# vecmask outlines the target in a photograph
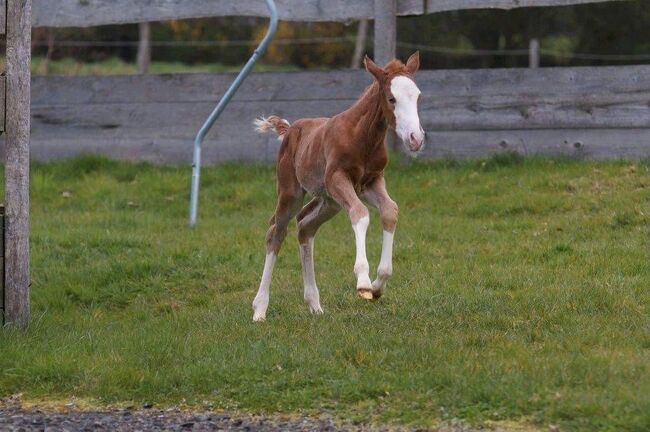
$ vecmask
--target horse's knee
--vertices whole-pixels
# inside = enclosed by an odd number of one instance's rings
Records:
[[[397,204],[393,201],[389,201],[386,205],[382,207],[381,212],[381,217],[382,223],[384,230],[394,233],[398,218],[398,208]]]
[[[351,207],[348,211],[349,216],[352,224],[357,224],[361,220],[365,218],[365,220],[369,220],[369,212],[366,206],[361,203],[357,203]]]
[[[285,238],[287,234],[287,226],[280,226],[277,224],[273,224],[267,232],[266,240],[267,252],[273,252],[277,255]]]

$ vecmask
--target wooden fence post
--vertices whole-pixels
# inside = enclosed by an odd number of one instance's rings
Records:
[[[531,39],[529,47],[529,67],[533,69],[539,68],[540,64],[540,47],[539,40],[534,38],[535,39]]]
[[[396,32],[397,0],[374,0],[374,11],[375,15],[374,30],[374,61],[381,66],[396,57],[396,41],[397,37]],[[401,154],[398,137],[394,131],[389,130],[386,137],[386,144],[388,148]],[[407,161],[406,157],[401,157],[401,162]]]
[[[374,0],[374,10],[375,14],[374,31],[374,61],[381,66],[394,58],[396,54],[396,26],[397,4],[397,0]]]
[[[29,147],[30,140],[31,18],[32,5],[31,0],[7,0],[6,87],[6,130],[5,153],[5,209],[6,213],[5,252],[5,288],[6,292],[5,319],[7,324],[22,328],[27,326],[30,312],[29,301]]]
[[[138,74],[144,74],[148,73],[151,61],[151,38],[150,23],[144,22],[139,24],[139,42],[138,47],[137,58]]]
[[[359,21],[359,23],[355,43],[354,51],[351,62],[351,69],[360,69],[366,45],[368,26],[368,19],[363,19]]]

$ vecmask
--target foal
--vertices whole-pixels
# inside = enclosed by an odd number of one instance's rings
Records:
[[[419,68],[419,52],[410,57],[405,65],[398,60],[393,60],[382,69],[366,56],[364,62],[367,71],[374,76],[374,82],[349,109],[331,118],[304,118],[291,123],[276,116],[256,121],[257,130],[263,133],[273,128],[282,141],[277,162],[277,180],[278,202],[266,238],[267,253],[261,283],[253,303],[254,321],[265,320],[269,300],[269,291],[273,267],[291,219],[296,215],[304,286],[304,298],[312,313],[323,314],[314,272],[313,254],[314,236],[321,225],[339,212],[343,208],[350,218],[356,241],[356,259],[354,267],[358,295],[364,299],[379,298],[388,279],[392,273],[392,251],[398,208],[387,192],[384,177],[384,169],[388,160],[387,150],[384,143],[388,127],[393,128],[411,152],[416,153],[422,149],[425,136],[419,121],[417,106],[420,91],[412,79]],[[369,213],[363,201],[379,210],[383,227],[382,251],[377,278],[371,283],[365,243],[366,233],[369,223]],[[315,197],[303,207],[305,192],[310,193]]]

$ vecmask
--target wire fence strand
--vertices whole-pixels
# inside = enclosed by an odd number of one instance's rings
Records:
[[[529,49],[500,49],[496,50],[468,49],[421,44],[398,42],[396,47],[420,50],[424,52],[452,56],[481,57],[524,57],[529,55]],[[601,61],[650,61],[650,54],[610,54],[588,53],[575,53],[544,49],[540,49],[540,55],[547,57]],[[239,40],[217,41],[151,41],[151,47],[217,47],[221,48],[234,47],[253,47],[259,42],[255,40]],[[62,40],[55,42],[55,47],[72,48],[80,48],[103,47],[107,48],[138,47],[138,41],[98,41]],[[287,38],[274,40],[274,44],[287,46],[296,45],[307,45],[333,43],[342,44],[354,44],[355,36],[339,37]],[[34,41],[33,47],[48,47],[48,41]]]

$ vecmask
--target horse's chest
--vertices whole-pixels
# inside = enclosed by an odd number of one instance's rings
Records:
[[[382,174],[387,164],[388,160],[387,156],[381,155],[369,159],[364,163],[362,168],[363,172],[362,179],[366,180],[373,179]]]

